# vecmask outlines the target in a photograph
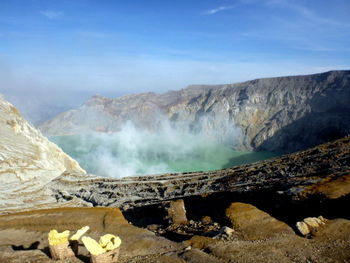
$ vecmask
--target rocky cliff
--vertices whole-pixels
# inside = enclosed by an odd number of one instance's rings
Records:
[[[38,131],[24,120],[11,104],[1,98],[0,103],[0,163],[0,192],[2,197],[0,204],[0,213],[49,207],[74,205],[81,206],[117,206],[117,207],[146,205],[158,203],[172,199],[226,192],[239,194],[249,193],[259,199],[259,192],[279,193],[277,200],[283,197],[301,199],[306,195],[313,195],[318,201],[321,197],[328,199],[336,199],[349,194],[350,136],[312,149],[262,162],[216,171],[173,174],[168,174],[156,176],[131,177],[119,179],[111,179],[92,176],[85,173],[76,162],[64,153],[54,144],[50,142]]]
[[[88,131],[109,132],[118,131],[127,121],[131,121],[138,127],[150,130],[159,130],[164,120],[168,120],[174,128],[187,130],[194,133],[201,132],[224,139],[226,143],[245,149],[263,150],[283,152],[292,152],[345,136],[350,133],[350,71],[332,71],[320,74],[300,76],[259,79],[236,84],[209,86],[201,85],[188,87],[179,91],[173,91],[162,94],[149,93],[130,95],[112,99],[100,96],[95,96],[78,108],[62,113],[55,118],[43,124],[40,128],[46,135],[78,134]]]
[[[287,200],[295,202],[309,200],[322,203],[326,200],[337,199],[345,197],[349,198],[350,188],[350,136],[345,138],[325,144],[300,152],[283,156],[268,160],[226,169],[211,171],[156,175],[133,177],[127,177],[119,179],[105,178],[83,178],[78,174],[71,173],[63,174],[47,185],[51,188],[58,202],[64,202],[74,199],[79,199],[89,203],[94,206],[131,207],[155,204],[174,199],[197,196],[205,196],[216,193],[229,196],[251,195],[254,200],[268,203],[269,205],[273,202],[279,203]]]
[[[311,149],[265,161],[217,171],[173,174],[115,179],[94,177],[85,173],[78,164],[24,120],[13,106],[0,98],[0,192],[1,196],[0,209],[0,218],[0,262],[53,262],[48,256],[47,232],[53,229],[74,231],[88,224],[91,228],[89,235],[95,238],[107,232],[120,236],[122,240],[120,262],[253,262],[348,262],[350,258],[349,249],[349,236],[350,216],[348,208],[350,188],[350,136]],[[89,256],[80,244],[76,256],[69,262],[87,262]],[[303,232],[306,238],[297,235],[296,222],[304,224]],[[324,217],[331,220],[320,221],[322,225],[313,225]],[[78,206],[110,206],[104,207],[82,208]],[[19,212],[31,209],[35,211]]]
[[[89,225],[91,229],[90,235],[95,239],[106,232],[121,236],[122,246],[118,262],[186,262],[190,263],[207,262],[350,262],[349,237],[350,216],[348,207],[350,192],[350,136],[300,152],[265,161],[217,171],[173,174],[115,179],[94,177],[86,174],[77,163],[42,136],[40,132],[26,122],[12,105],[0,98],[0,214],[8,214],[0,216],[0,262],[55,262],[49,257],[47,235],[51,229],[75,231],[83,226]],[[87,262],[89,255],[79,243],[76,258],[56,262]],[[296,222],[305,224],[309,232],[302,235],[296,227]],[[173,210],[180,214],[182,223],[178,225]],[[108,207],[80,208],[87,205]],[[325,219],[315,227],[316,220]],[[31,209],[35,211],[20,212]],[[78,207],[65,208],[73,205]]]
[[[52,193],[46,186],[50,182],[65,172],[72,172],[84,175],[85,171],[80,167],[78,163],[67,155],[57,146],[44,137],[40,132],[23,119],[15,107],[0,97],[0,191],[1,195],[0,206],[0,212],[4,211],[8,212],[13,210],[46,207],[52,207],[56,201]]]

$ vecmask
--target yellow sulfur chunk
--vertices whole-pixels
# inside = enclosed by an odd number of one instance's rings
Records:
[[[110,251],[115,249],[119,247],[121,244],[121,239],[118,237],[111,234],[107,234],[105,235],[100,237],[99,243],[101,247],[105,249],[106,251]]]
[[[87,250],[89,251],[91,255],[93,255],[97,256],[102,254],[106,252],[105,249],[102,248],[98,242],[93,239],[89,237],[85,236],[83,238],[82,236],[82,241]]]
[[[70,240],[74,240],[78,241],[90,228],[89,226],[85,226],[83,227],[76,232],[70,239]]]
[[[68,243],[68,239],[70,232],[71,231],[67,230],[61,233],[58,233],[58,231],[54,229],[49,232],[48,237],[49,244],[52,246],[57,245],[64,244]]]

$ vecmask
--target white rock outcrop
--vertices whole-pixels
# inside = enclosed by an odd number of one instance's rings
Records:
[[[318,216],[320,217],[308,217],[306,218],[302,221],[296,223],[296,226],[300,233],[305,236],[311,233],[312,231],[313,230],[320,227],[321,226],[326,224],[327,220],[322,216]]]
[[[16,108],[0,96],[0,192],[1,196],[0,203],[0,213],[14,212],[19,210],[52,207],[56,201],[49,190],[45,186],[64,172],[72,172],[82,174],[87,174],[76,161],[63,152],[58,146],[51,142],[46,138],[36,129],[25,120],[21,116]]]

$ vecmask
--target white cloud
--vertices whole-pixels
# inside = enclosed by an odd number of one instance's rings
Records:
[[[49,19],[57,19],[61,18],[64,14],[63,12],[50,10],[46,10],[44,11],[40,11],[40,14],[44,16]]]
[[[220,7],[204,11],[202,14],[207,15],[212,15],[222,11],[228,10],[233,8],[236,6],[220,6]]]

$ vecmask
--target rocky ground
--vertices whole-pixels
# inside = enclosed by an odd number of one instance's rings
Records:
[[[204,201],[203,196],[208,196],[205,202],[211,201],[212,205],[223,210],[233,201],[238,200],[256,205],[268,211],[273,210],[273,207],[288,207],[286,212],[290,216],[292,210],[307,216],[310,209],[326,213],[328,209],[333,209],[334,200],[345,204],[342,198],[350,193],[350,136],[345,138],[321,145],[314,148],[264,161],[215,171],[157,175],[152,176],[130,177],[119,179],[89,177],[73,173],[64,173],[47,185],[57,200],[58,204],[75,201],[91,206],[108,206],[119,207],[126,211],[130,208],[155,204],[170,200],[184,198],[193,213],[198,214],[207,207],[202,205]]]
[[[95,238],[105,233],[111,233],[121,237],[122,243],[119,261],[124,262],[252,262],[300,262],[305,263],[350,262],[350,213],[349,209],[350,175],[350,137],[345,138],[301,152],[258,163],[215,172],[172,175],[159,176],[118,180],[102,179],[82,176],[78,181],[76,175],[64,175],[50,184],[50,189],[55,185],[59,205],[66,198],[68,202],[74,200],[97,206],[109,195],[110,199],[120,200],[120,208],[113,207],[115,202],[109,203],[112,207],[60,208],[30,211],[0,216],[0,262],[54,262],[50,257],[48,249],[47,234],[52,229],[74,231],[86,225],[91,227],[89,235]],[[89,254],[81,244],[76,258],[64,260],[57,262],[89,262]],[[307,233],[302,234],[301,230],[296,226],[296,222],[307,222]],[[94,195],[82,195],[81,189],[96,190]],[[326,218],[325,223],[316,223],[320,215]],[[132,202],[125,202],[128,188],[131,192],[129,197]],[[177,198],[171,195],[181,190]],[[62,190],[65,185],[67,191],[63,194]]]
[[[158,224],[152,224],[138,227],[127,221],[118,208],[67,208],[46,210],[9,215],[0,217],[0,262],[53,262],[48,251],[47,234],[49,230],[55,228],[61,231],[68,229],[75,230],[87,224],[92,228],[88,235],[96,237],[104,233],[111,233],[119,235],[122,240],[119,262],[248,262],[317,262],[321,263],[330,262],[350,262],[350,220],[344,219],[329,219],[325,224],[313,229],[309,235],[303,237],[295,228],[295,224],[289,225],[273,217],[252,205],[238,202],[234,202],[226,209],[225,214],[217,215],[221,222],[215,222],[211,217],[207,216],[198,221],[191,219],[181,223],[174,223],[173,218],[169,218],[169,209],[168,205],[163,205],[164,211],[168,216],[157,218],[154,214],[154,219],[162,222]],[[89,262],[88,253],[80,243],[77,258],[58,261],[55,262]]]

